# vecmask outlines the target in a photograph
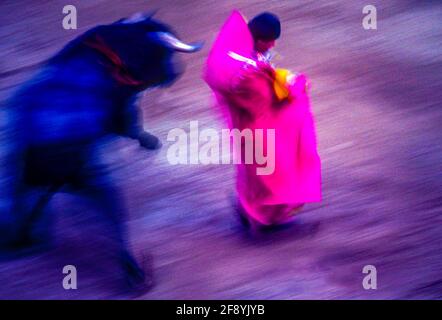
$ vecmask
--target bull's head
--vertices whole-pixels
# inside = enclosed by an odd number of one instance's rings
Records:
[[[152,14],[144,14],[138,13],[130,17],[119,21],[112,25],[120,27],[114,34],[114,45],[119,47],[118,51],[131,72],[136,78],[141,79],[153,86],[158,85],[167,85],[172,83],[184,70],[184,66],[175,53],[179,52],[192,53],[202,49],[202,42],[189,44],[180,40],[170,27],[152,18]]]

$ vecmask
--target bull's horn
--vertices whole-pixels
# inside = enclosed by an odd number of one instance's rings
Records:
[[[153,18],[154,14],[155,16],[156,14],[159,10],[160,9],[154,9],[146,12],[144,12],[144,15],[145,19],[149,19]]]
[[[140,22],[146,19],[143,13],[139,12],[138,12],[127,18],[122,21],[126,24],[131,24]]]
[[[146,12],[138,12],[127,18],[123,20],[123,23],[129,24],[141,22],[152,18],[156,13],[159,10],[157,9],[154,10]]]
[[[192,53],[200,50],[203,46],[203,42],[200,42],[191,44],[187,44],[178,39],[174,36],[171,34],[167,32],[156,32],[156,34],[161,41],[168,47],[177,51],[181,52]]]

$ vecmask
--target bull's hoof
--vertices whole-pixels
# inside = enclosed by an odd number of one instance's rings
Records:
[[[149,150],[156,150],[161,148],[162,146],[162,144],[160,140],[155,136],[147,132],[143,132],[139,134],[138,138],[137,138],[141,146]]]
[[[145,272],[143,268],[139,266],[135,260],[130,254],[126,253],[123,257],[122,262],[123,269],[126,286],[126,290],[128,294],[138,296],[144,294],[150,290],[153,286],[153,282],[149,266],[148,271],[149,272]],[[144,256],[142,264],[145,267],[147,264],[147,260]]]

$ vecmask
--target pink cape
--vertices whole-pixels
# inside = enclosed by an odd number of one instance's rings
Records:
[[[253,51],[253,41],[245,20],[238,11],[234,11],[221,30],[208,57],[204,78],[215,94],[217,101],[231,128],[244,129],[263,129],[266,137],[266,130],[275,129],[275,165],[273,173],[266,175],[258,175],[256,169],[265,166],[254,163],[237,165],[237,187],[240,203],[251,218],[265,225],[286,222],[291,216],[293,209],[304,203],[321,201],[321,166],[318,154],[313,116],[310,109],[309,99],[303,84],[298,81],[290,88],[291,99],[281,103],[277,101],[273,88],[273,77],[268,72],[244,69],[244,63],[231,58],[227,53],[231,51],[251,59]],[[264,151],[267,146],[265,140]]]

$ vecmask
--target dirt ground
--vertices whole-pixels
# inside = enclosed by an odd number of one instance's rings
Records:
[[[205,1],[201,0],[177,1],[68,1],[78,9],[78,30],[63,30],[62,23],[64,1],[2,0],[0,6],[0,101],[4,100],[17,85],[31,75],[33,65],[52,55],[67,42],[95,25],[112,22],[140,10],[159,9],[156,16],[174,27],[185,41],[205,40],[205,48],[196,54],[183,56],[187,64],[186,73],[171,89],[147,91],[142,102],[146,129],[160,136],[165,146],[155,153],[142,150],[132,141],[121,138],[108,146],[109,165],[124,194],[129,212],[128,222],[131,245],[138,259],[144,256],[152,258],[155,286],[140,299],[442,299],[442,293],[442,108],[442,28],[442,3],[436,1],[398,0],[369,2],[377,7],[378,30],[364,30],[361,24],[366,1],[321,0],[313,1]],[[312,81],[311,95],[323,168],[323,202],[308,205],[292,227],[254,240],[242,231],[233,213],[230,199],[234,189],[234,167],[230,165],[169,165],[166,156],[168,147],[167,134],[173,127],[188,130],[190,121],[199,121],[200,128],[221,128],[225,125],[214,107],[211,92],[201,78],[205,58],[219,28],[235,7],[249,17],[265,10],[279,14],[283,25],[282,37],[277,44],[278,65],[306,73]],[[52,208],[57,217],[56,247],[43,254],[0,263],[0,299],[85,299],[130,298],[117,294],[117,285],[120,276],[108,250],[107,241],[99,222],[82,199],[61,193],[53,199]],[[78,271],[78,290],[64,290],[62,267],[75,264]],[[376,290],[365,290],[362,285],[364,265],[375,265],[378,277]]]

